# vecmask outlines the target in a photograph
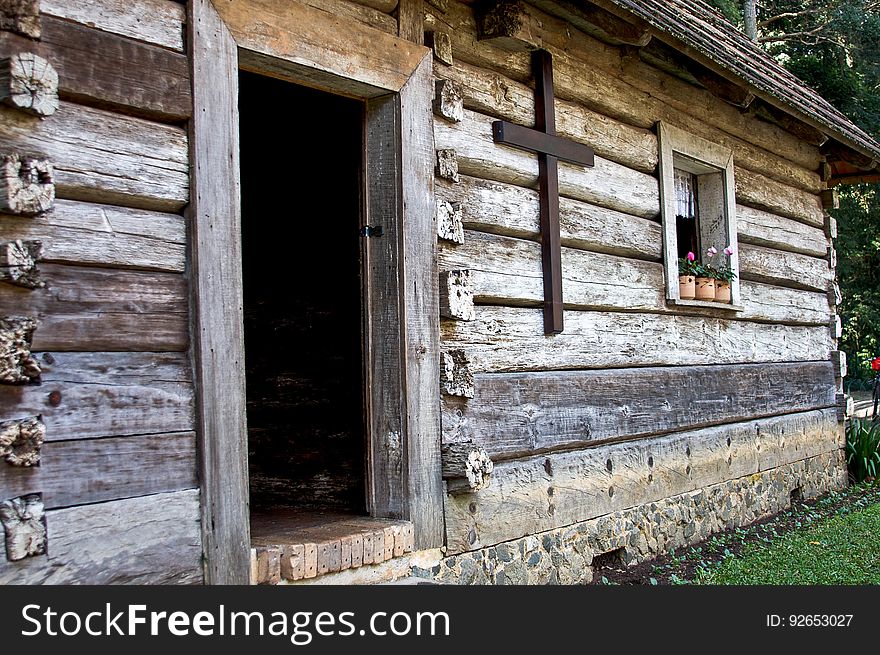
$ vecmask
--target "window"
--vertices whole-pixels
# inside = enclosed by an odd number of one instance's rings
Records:
[[[657,126],[660,148],[660,176],[661,206],[664,240],[664,257],[667,301],[674,304],[733,309],[738,309],[740,297],[738,270],[738,249],[736,241],[736,226],[733,163],[731,151],[661,121]],[[679,292],[678,260],[687,256],[689,252],[694,253],[698,261],[718,267],[728,264],[736,275],[731,284],[731,303],[722,305],[712,302],[681,299]],[[714,258],[706,256],[709,248],[715,248],[719,253]],[[734,253],[728,257],[724,254],[725,247],[730,247]]]

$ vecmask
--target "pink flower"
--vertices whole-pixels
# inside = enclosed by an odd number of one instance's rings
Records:
[[[695,254],[692,252],[688,252],[687,255],[687,259],[689,262],[693,262],[695,259]]]
[[[718,253],[717,249],[713,246],[712,246],[708,248],[707,253],[710,256],[714,256]]]
[[[734,253],[734,249],[730,246],[726,246],[723,251],[725,255],[730,256]]]

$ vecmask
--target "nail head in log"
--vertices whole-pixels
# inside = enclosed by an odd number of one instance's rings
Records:
[[[444,479],[461,482],[449,482],[447,488],[450,493],[479,491],[489,486],[491,474],[494,468],[494,464],[484,449],[478,447],[471,441],[444,444],[441,449],[442,473]]]
[[[461,91],[455,83],[449,80],[437,80],[435,84],[435,95],[433,105],[434,113],[447,120],[454,123],[460,122],[463,118],[463,97]]]
[[[44,505],[40,494],[30,494],[24,496],[5,501],[0,503],[0,522],[4,528],[5,538],[6,557],[8,561],[17,561],[46,553],[46,530]]]
[[[436,172],[438,176],[456,183],[460,183],[460,178],[458,170],[457,152],[453,149],[441,149],[436,152],[437,161],[436,168]]]
[[[464,244],[464,235],[461,204],[457,202],[453,203],[441,201],[437,204],[436,214],[438,229],[438,238],[460,244]]]
[[[46,212],[53,207],[55,199],[54,173],[52,164],[47,160],[19,156],[17,153],[9,155],[0,155],[0,212],[28,216],[33,216]]]
[[[0,456],[10,465],[18,467],[30,467],[38,464],[41,456],[41,450],[45,437],[46,428],[40,416],[26,418],[22,420],[8,421],[0,423]]]
[[[42,117],[50,116],[59,108],[58,87],[58,73],[47,60],[33,53],[23,52],[0,59],[0,101],[7,105],[24,112]]]
[[[471,273],[468,269],[444,271],[440,272],[440,286],[439,290],[440,302],[440,314],[444,317],[467,321],[475,320],[474,301],[474,293],[471,281]]]
[[[32,337],[37,325],[36,321],[28,317],[12,316],[0,317],[0,383],[9,384],[20,384],[29,383],[39,378],[41,372],[40,365],[31,354]]]
[[[43,247],[41,241],[28,241],[16,240],[11,242],[0,243],[0,281],[4,281],[14,285],[32,289],[43,288],[45,284],[36,265],[43,255]]]
[[[441,384],[441,391],[447,395],[474,398],[474,378],[469,366],[469,360],[463,350],[455,349],[441,353],[441,364],[440,368]]]
[[[0,5],[0,29],[7,30],[38,40],[41,36],[40,9],[40,0],[4,0]]]
[[[454,65],[452,42],[449,33],[441,31],[429,31],[425,33],[425,45],[431,48],[435,59],[446,65],[450,66]]]

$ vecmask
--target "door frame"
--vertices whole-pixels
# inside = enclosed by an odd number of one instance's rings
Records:
[[[250,573],[250,547],[242,294],[238,128],[238,76],[239,68],[365,101],[365,223],[382,227],[382,235],[368,238],[365,247],[365,352],[368,428],[368,498],[372,516],[411,519],[417,550],[443,544],[443,487],[440,470],[439,330],[437,251],[433,185],[432,71],[430,50],[354,21],[291,1],[259,0],[194,0],[188,4],[189,51],[193,85],[193,118],[190,122],[191,184],[189,208],[193,363],[199,439],[202,524],[205,581],[210,584],[248,584]]]

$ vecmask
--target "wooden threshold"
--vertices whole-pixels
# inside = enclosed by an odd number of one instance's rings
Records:
[[[384,519],[330,512],[308,511],[282,508],[251,515],[251,543],[257,554],[252,573],[252,582],[259,584],[279,584],[282,580],[291,582],[383,562],[413,552],[413,524],[404,520]]]

